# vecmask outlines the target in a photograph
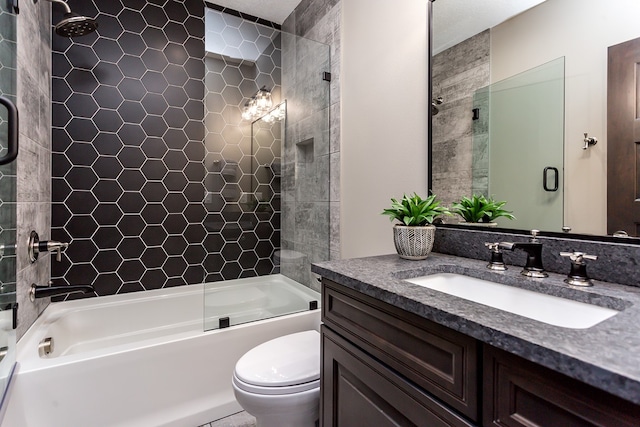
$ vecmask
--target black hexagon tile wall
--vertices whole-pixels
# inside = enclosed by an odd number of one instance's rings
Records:
[[[277,271],[271,256],[279,244],[280,212],[278,179],[260,183],[272,197],[262,202],[269,206],[262,213],[250,210],[236,194],[258,179],[252,156],[250,123],[241,121],[240,112],[244,103],[262,85],[268,85],[275,97],[279,96],[280,74],[280,41],[277,26],[248,17],[231,15],[204,6],[204,2],[168,0],[68,0],[74,12],[95,17],[100,24],[97,33],[73,39],[53,37],[53,150],[52,239],[72,242],[61,262],[52,264],[52,279],[73,284],[93,283],[99,295],[103,295],[273,273]],[[213,30],[227,50],[248,49],[258,54],[252,64],[231,61],[228,56],[205,53],[205,19],[224,23]],[[280,153],[274,148],[261,164],[276,161]]]

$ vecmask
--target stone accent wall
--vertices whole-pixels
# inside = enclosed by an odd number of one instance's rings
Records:
[[[472,167],[474,150],[479,153],[486,151],[486,143],[488,135],[478,137],[474,147],[474,131],[487,135],[488,112],[481,109],[481,117],[485,117],[485,121],[473,121],[474,96],[477,90],[490,84],[490,48],[489,29],[434,56],[433,61],[433,98],[441,97],[445,100],[439,107],[439,112],[433,119],[432,155],[433,155],[432,190],[447,206],[464,195],[471,196],[473,184]],[[477,163],[476,168],[481,175],[481,165]]]
[[[17,279],[17,299],[19,304],[17,338],[22,336],[48,304],[48,299],[40,300],[33,304],[28,298],[28,292],[32,283],[46,285],[50,278],[50,267],[51,255],[42,253],[36,263],[30,263],[27,252],[27,242],[31,230],[36,230],[42,240],[48,240],[51,236],[51,56],[51,4],[42,1],[37,3],[26,1],[20,3],[20,11],[17,28],[18,41],[17,52],[17,98],[20,117],[20,146],[18,160],[14,163],[17,170],[17,204],[16,208],[17,230],[17,249],[16,253]]]

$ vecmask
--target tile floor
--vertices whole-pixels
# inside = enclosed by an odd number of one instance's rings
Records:
[[[227,417],[204,425],[199,427],[256,427],[256,422],[255,418],[244,411],[243,411]]]

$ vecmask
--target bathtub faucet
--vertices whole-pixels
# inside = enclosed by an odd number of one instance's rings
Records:
[[[29,294],[30,301],[35,303],[35,299],[55,296],[66,295],[79,292],[86,293],[94,292],[95,290],[92,285],[82,285],[44,286],[32,284]]]

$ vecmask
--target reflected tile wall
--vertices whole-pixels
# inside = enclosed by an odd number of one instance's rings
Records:
[[[489,84],[489,52],[490,48],[489,29],[470,38],[449,49],[434,56],[433,61],[433,97],[443,97],[444,103],[438,106],[439,112],[433,119],[433,153],[432,190],[445,205],[449,205],[464,195],[470,195],[472,188],[480,188],[472,186],[472,169],[474,145],[474,137],[473,129],[480,125],[472,120],[472,111],[474,107],[474,95],[477,90]],[[480,113],[482,117],[487,116],[487,111],[481,109]],[[479,175],[480,164],[476,164],[477,170]],[[482,146],[478,145],[477,150],[482,151]],[[475,142],[482,143],[480,139]]]

